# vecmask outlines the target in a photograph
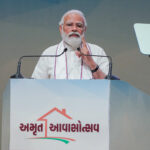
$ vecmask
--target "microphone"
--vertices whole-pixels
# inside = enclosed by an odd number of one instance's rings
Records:
[[[80,55],[88,56],[101,57],[107,57],[109,60],[109,71],[107,77],[106,75],[106,79],[110,79],[109,80],[113,79],[112,72],[112,60],[111,56],[103,55],[98,55],[88,54],[84,54],[82,51],[81,53],[80,47],[76,49],[82,54]]]
[[[67,48],[64,48],[63,52],[57,55],[29,55],[21,56],[18,61],[17,70],[16,74],[15,74],[11,76],[10,77],[10,78],[14,78],[19,79],[20,78],[24,78],[22,74],[21,73],[21,62],[23,58],[27,58],[36,57],[58,57],[64,54],[67,50]]]

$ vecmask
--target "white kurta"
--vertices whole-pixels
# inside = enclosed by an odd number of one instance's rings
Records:
[[[32,78],[39,79],[45,79],[49,78],[54,79],[92,79],[92,74],[90,69],[86,64],[82,63],[82,59],[76,56],[75,51],[73,50],[69,47],[67,47],[68,50],[62,56],[55,58],[57,57],[41,57],[38,62],[32,75]],[[65,47],[63,41],[57,45],[49,47],[41,54],[43,55],[54,55],[62,53]],[[108,59],[105,57],[93,57],[93,58],[97,65],[99,65],[100,69],[107,75],[108,74],[109,64]],[[91,54],[96,55],[106,55],[103,49],[98,46],[93,44],[87,43],[87,46]]]

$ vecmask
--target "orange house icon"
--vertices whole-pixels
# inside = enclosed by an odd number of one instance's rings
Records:
[[[71,117],[70,116],[66,114],[66,109],[59,110],[57,107],[55,107],[48,112],[36,120],[39,121],[44,121],[45,123],[45,139],[47,136],[47,128],[48,130],[47,126],[48,120],[44,117],[46,117],[54,112],[57,112],[62,115],[68,119],[72,120],[71,119],[73,118]]]

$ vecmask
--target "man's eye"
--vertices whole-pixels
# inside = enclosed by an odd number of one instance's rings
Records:
[[[82,28],[83,28],[83,25],[81,24],[77,24],[77,27]]]
[[[72,26],[72,24],[65,24],[68,26]]]

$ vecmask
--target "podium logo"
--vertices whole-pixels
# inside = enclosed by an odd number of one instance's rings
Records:
[[[91,133],[95,132],[99,133],[99,125],[97,122],[96,124],[92,123],[86,123],[82,124],[80,120],[76,121],[76,123],[71,120],[73,120],[71,116],[66,113],[66,109],[59,110],[59,109],[55,107],[43,115],[39,118],[36,120],[39,122],[39,121],[44,123],[25,123],[27,124],[22,123],[21,122],[19,128],[21,132],[32,132],[32,133],[34,137],[28,138],[31,139],[46,139],[55,140],[63,142],[67,144],[72,141],[72,142],[77,141],[73,138],[57,136],[50,136],[48,135],[56,134],[58,135],[66,133],[65,134],[65,135],[68,133],[72,133],[73,136],[73,133]],[[68,120],[66,123],[53,123],[48,120],[47,117],[53,113],[56,112],[60,115],[64,117]],[[37,136],[37,133],[44,133],[44,136]],[[70,122],[72,123],[68,123],[68,121]]]

